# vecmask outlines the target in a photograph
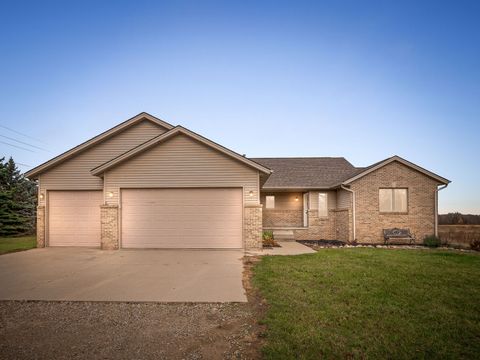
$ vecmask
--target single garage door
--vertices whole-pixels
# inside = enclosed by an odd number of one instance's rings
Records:
[[[102,191],[48,191],[48,242],[49,246],[85,246],[96,247],[100,246],[100,236],[101,232],[100,217],[100,206],[102,203]]]
[[[215,189],[122,189],[122,247],[127,248],[242,248],[242,189]]]

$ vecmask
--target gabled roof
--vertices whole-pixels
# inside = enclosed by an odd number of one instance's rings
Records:
[[[438,175],[423,168],[396,155],[373,164],[367,167],[363,168],[357,168],[357,170],[349,176],[341,181],[338,186],[342,185],[346,185],[374,171],[395,161],[396,161],[421,173],[437,181],[442,184],[449,184],[451,181]]]
[[[177,126],[165,133],[153,138],[122,154],[113,159],[108,161],[103,164],[98,166],[91,170],[91,174],[97,176],[103,174],[106,170],[110,169],[123,162],[155,146],[156,145],[166,141],[177,135],[181,134],[185,135],[218,151],[246,165],[254,168],[266,174],[270,174],[272,172],[269,168],[243,156],[216,143],[181,126]]]
[[[52,167],[89,148],[94,145],[99,143],[109,138],[115,134],[135,124],[145,120],[150,121],[169,130],[174,126],[145,112],[142,112],[135,116],[104,132],[71,149],[36,167],[25,173],[25,175],[30,178],[34,178],[43,172]]]
[[[263,189],[326,189],[331,187],[357,171],[355,167],[343,157],[297,157],[293,158],[253,158],[251,159],[270,168],[274,171],[263,185]]]

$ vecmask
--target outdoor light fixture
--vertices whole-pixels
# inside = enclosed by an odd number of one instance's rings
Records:
[[[39,197],[40,197],[40,200],[43,200],[44,199],[44,195],[42,192]]]
[[[253,197],[253,191],[250,191],[249,193],[249,197]]]
[[[295,198],[295,201],[299,201],[299,199],[297,195]]]
[[[110,198],[114,197],[113,196],[113,192],[107,192],[107,196]]]

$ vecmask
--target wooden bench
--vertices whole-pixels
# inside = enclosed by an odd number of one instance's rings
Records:
[[[407,240],[410,244],[415,243],[415,236],[411,233],[409,229],[405,229],[393,228],[391,229],[383,229],[384,241],[385,244],[389,244],[392,240]]]

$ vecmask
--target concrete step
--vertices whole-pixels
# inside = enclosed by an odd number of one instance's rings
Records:
[[[294,241],[294,231],[292,230],[273,230],[273,235],[275,240],[288,241]]]

